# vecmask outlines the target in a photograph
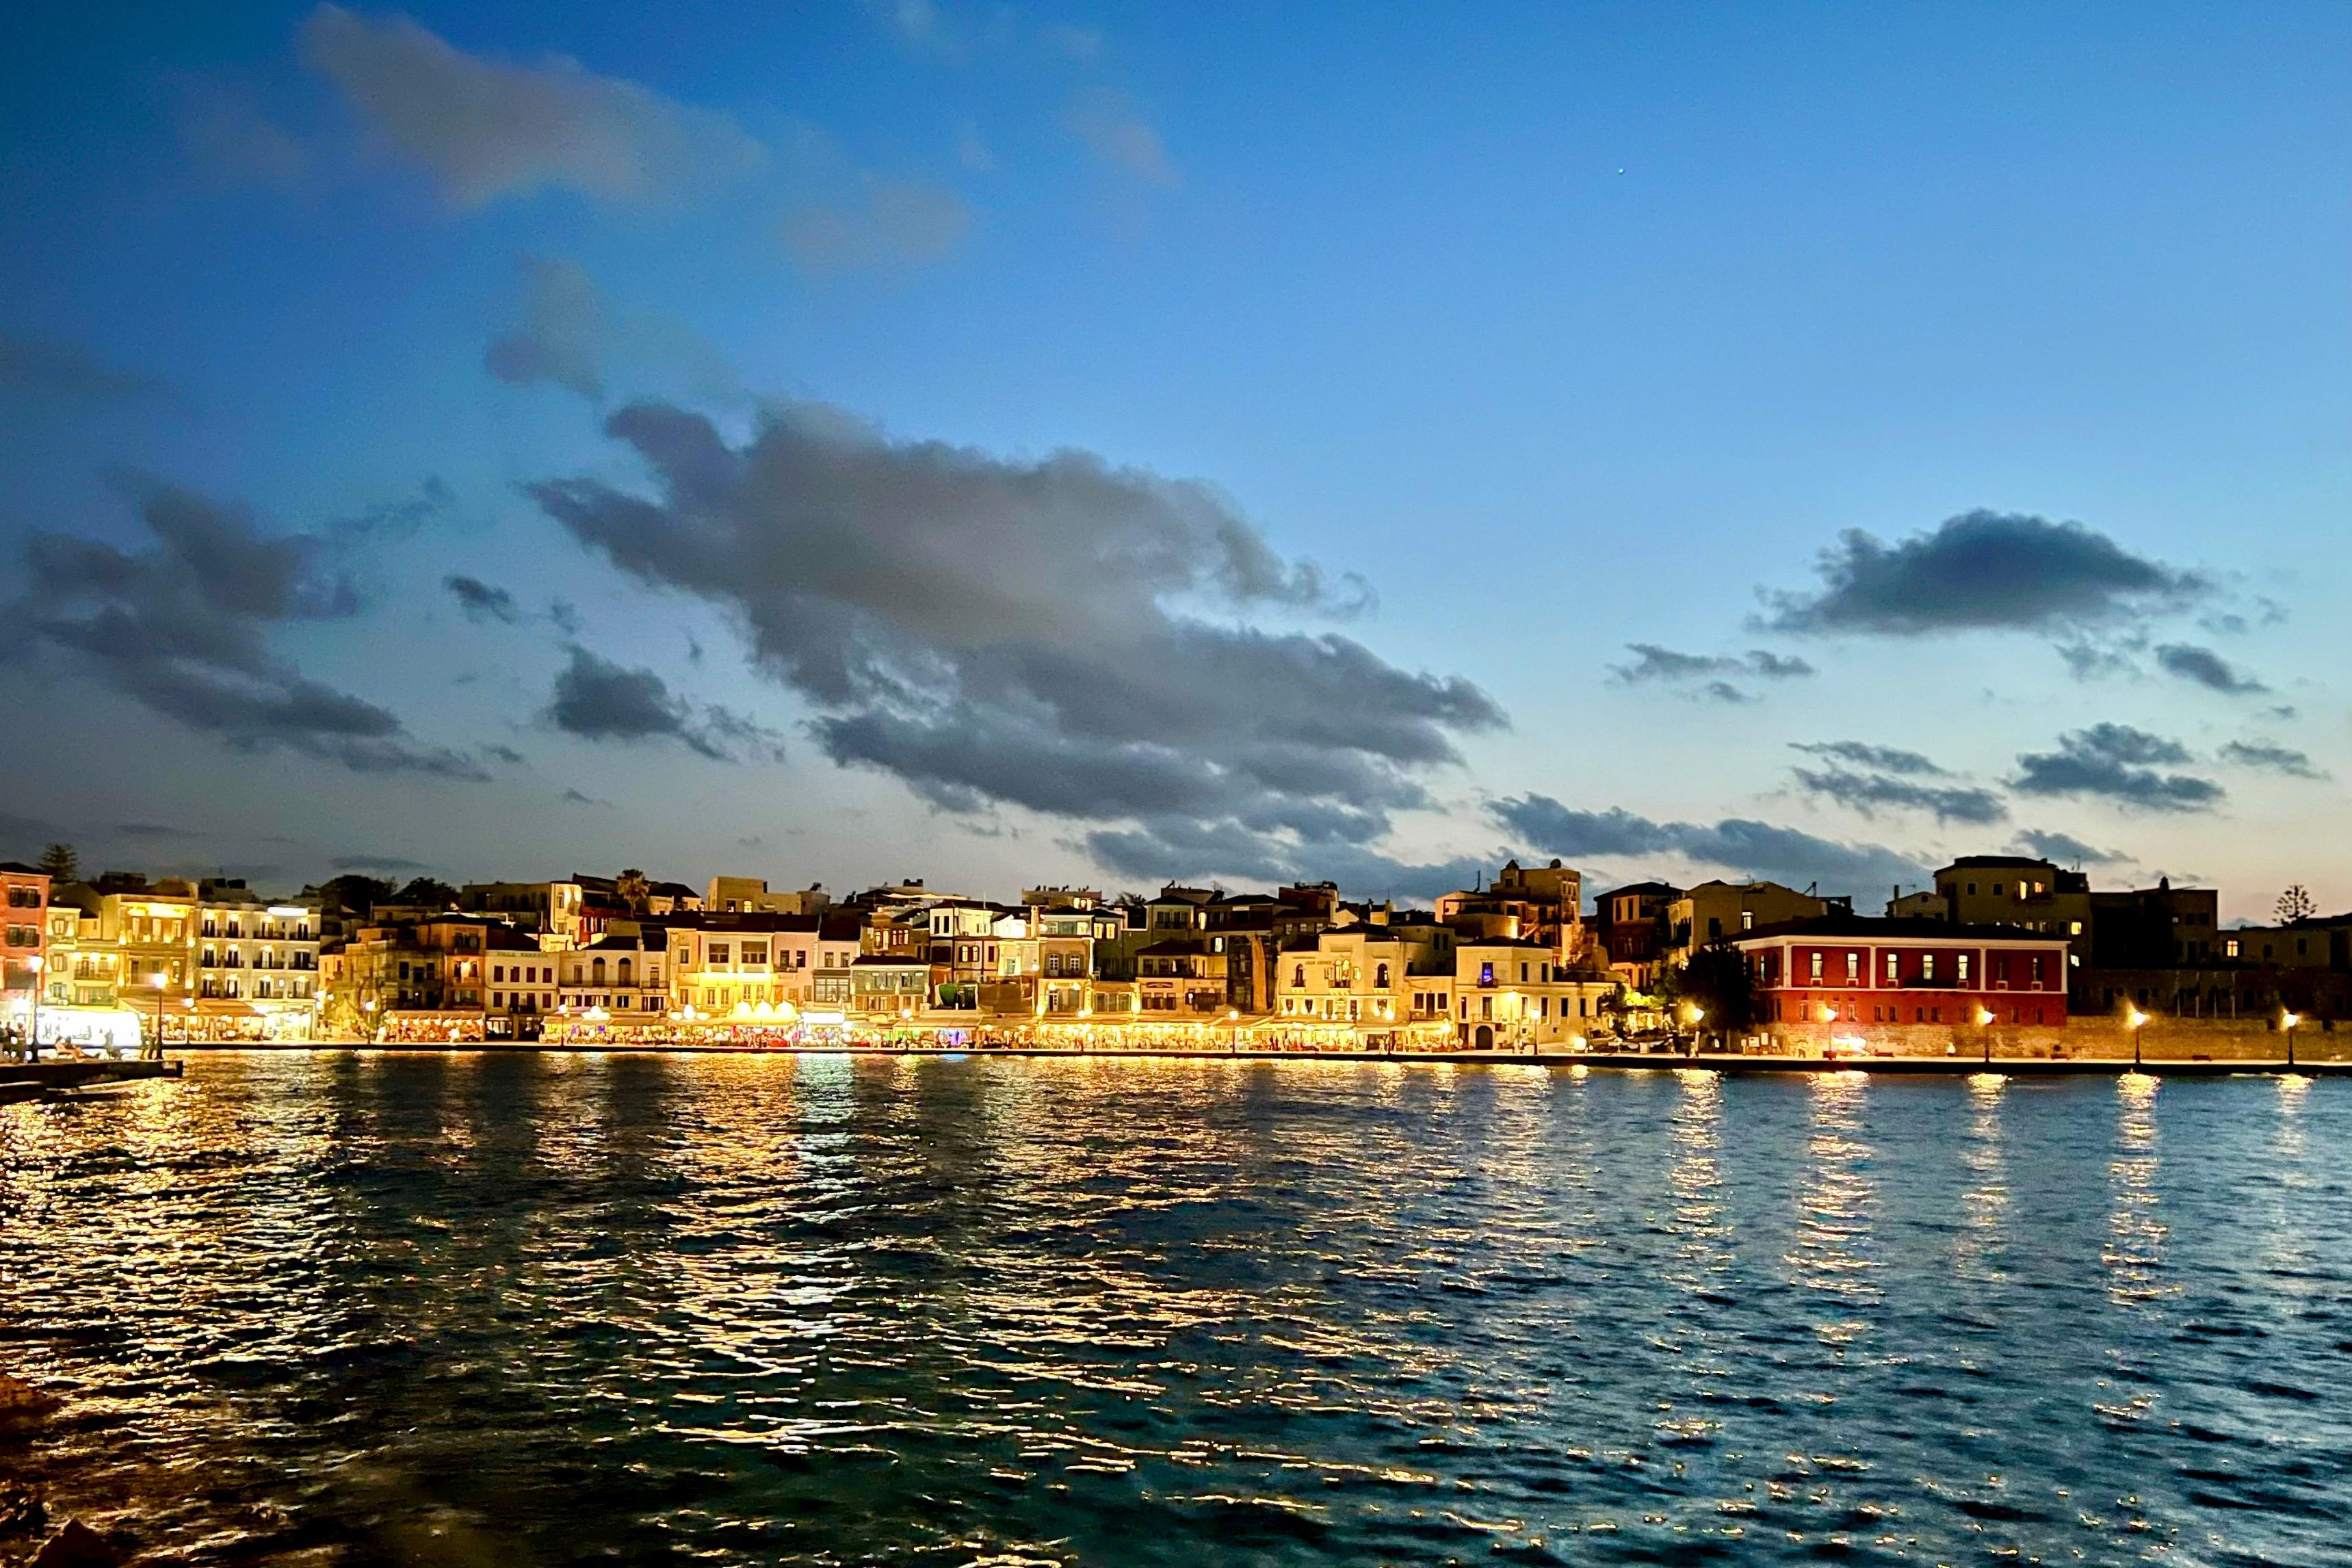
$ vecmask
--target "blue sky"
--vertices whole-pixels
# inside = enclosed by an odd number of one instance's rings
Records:
[[[1566,856],[1598,878],[1758,873],[1872,895],[1947,855],[2071,839],[2103,882],[2202,876],[2251,917],[2291,880],[2352,905],[2352,716],[2338,617],[2352,574],[2350,14],[2342,7],[1493,7],[1050,9],[815,1],[758,6],[55,8],[1,65],[0,533],[22,728],[10,763],[9,853],[64,835],[106,863],[219,867],[292,882],[361,862],[520,877],[628,863],[693,880],[722,869],[835,885],[919,873],[1002,894],[1019,880],[1315,875],[1421,893],[1504,851]],[[626,411],[659,410],[731,473],[721,493],[665,491]],[[276,597],[207,568],[226,536],[257,573],[290,563]]]

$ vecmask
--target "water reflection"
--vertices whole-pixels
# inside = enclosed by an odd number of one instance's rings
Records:
[[[1799,1198],[1801,1218],[1796,1250],[1788,1258],[1800,1285],[1856,1308],[1875,1306],[1883,1295],[1872,1274],[1880,1265],[1871,1255],[1870,1205],[1874,1192],[1867,1173],[1874,1150],[1864,1137],[1863,1119],[1870,1089],[1868,1076],[1859,1072],[1817,1073],[1811,1078],[1811,1127],[1806,1145],[1807,1173]],[[1818,1324],[1818,1332],[1843,1342],[1868,1326],[1864,1321]]]
[[[2134,1073],[2118,1078],[2116,1086],[2116,1116],[2115,1152],[2108,1165],[2112,1200],[2102,1261],[2106,1269],[2109,1298],[2120,1304],[2153,1303],[2167,1292],[2161,1277],[2167,1230],[2159,1216],[2156,1180],[2159,1168],[2156,1105],[2162,1080],[2155,1076]]]
[[[2003,1281],[2002,1256],[2011,1204],[2002,1108],[2009,1080],[2000,1074],[1974,1074],[1967,1080],[1969,1106],[1962,1158],[1969,1184],[1962,1195],[1966,1220],[1954,1246],[1954,1270],[1957,1278],[1989,1283]]]
[[[2152,1086],[1921,1083],[1329,1064],[478,1057],[257,1055],[198,1058],[188,1079],[80,1110],[0,1110],[0,1258],[12,1369],[68,1394],[71,1418],[0,1462],[173,1563],[1055,1563],[1310,1564],[1444,1561],[1801,1563],[1843,1551],[1954,1562],[1998,1550],[2053,1561],[2225,1538],[2238,1561],[2320,1562],[2349,1532],[2347,1420],[2285,1367],[2323,1365],[2347,1333],[2349,1085],[2176,1085],[2204,1118],[2158,1167]],[[2119,1288],[2132,1272],[2213,1281],[2194,1333]]]

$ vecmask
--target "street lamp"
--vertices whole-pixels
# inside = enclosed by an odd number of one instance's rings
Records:
[[[2136,1069],[2141,1065],[2141,1031],[2149,1020],[2149,1016],[2134,1006],[2127,1012],[2126,1020],[2133,1043],[2133,1058]]]
[[[2292,1011],[2283,1013],[2282,1022],[2286,1042],[2286,1065],[2291,1071],[2295,1066],[2294,1050],[2294,1030],[2300,1020],[2300,1015]]]
[[[154,1041],[152,1055],[159,1060],[163,1054],[163,994],[166,984],[166,976],[160,967],[150,974],[149,983],[154,993],[155,1008],[154,1015]]]
[[[1976,1012],[1976,1022],[1979,1026],[1983,1062],[1990,1066],[1990,1026],[1994,1020],[1994,1015],[1989,1008],[1979,1005]]]
[[[42,988],[41,973],[45,966],[45,957],[37,952],[26,961],[33,978],[30,1003],[29,1025],[26,1044],[26,1060],[37,1061],[38,1049],[38,1016]]]

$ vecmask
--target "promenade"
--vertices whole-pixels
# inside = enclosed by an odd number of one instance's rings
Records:
[[[2352,1077],[2352,1058],[2311,1058],[2300,1052],[2292,1066],[2283,1057],[2206,1058],[2086,1056],[2065,1057],[1836,1054],[1635,1051],[1528,1051],[1323,1049],[1314,1051],[1177,1047],[1137,1049],[1029,1046],[940,1046],[891,1043],[764,1044],[704,1043],[589,1045],[495,1041],[448,1045],[311,1041],[172,1047],[174,1053],[311,1051],[413,1055],[492,1054],[735,1056],[867,1056],[950,1059],[975,1057],[1142,1061],[1237,1061],[1298,1064],[1391,1062],[1434,1066],[1530,1066],[1606,1072],[1709,1071],[1731,1074],[1798,1074],[1851,1072],[1894,1076],[1968,1078],[1988,1073],[2018,1078],[2063,1078],[2130,1075],[2215,1078],[2246,1075]],[[133,1077],[176,1076],[177,1063],[165,1063],[165,1072],[137,1072]]]

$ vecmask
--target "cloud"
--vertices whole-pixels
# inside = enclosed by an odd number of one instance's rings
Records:
[[[2265,742],[2241,742],[2232,741],[2221,746],[2218,753],[2223,761],[2252,769],[2273,772],[2294,777],[2310,780],[2325,780],[2332,775],[2315,766],[2305,752]]]
[[[317,163],[310,149],[299,139],[278,125],[242,95],[223,84],[190,75],[174,79],[179,96],[174,116],[175,129],[184,154],[200,173],[219,185],[257,186],[289,195],[310,184]]]
[[[2155,653],[2158,665],[2168,673],[2226,695],[2262,694],[2269,689],[2262,681],[2234,668],[2211,649],[2192,645],[2168,644],[2157,646]]]
[[[1726,680],[1707,681],[1696,694],[1706,700],[1729,704],[1746,704],[1760,700]]]
[[[2020,755],[2020,773],[2011,785],[2018,794],[2039,796],[2090,796],[2108,799],[2126,808],[2165,812],[2187,812],[2211,808],[2226,793],[2213,782],[2189,774],[2160,773],[2158,767],[2188,763],[2189,753],[2178,742],[2126,725],[2106,722],[2061,736],[2057,752]]]
[[[528,757],[513,747],[502,744],[489,744],[483,748],[485,754],[496,760],[518,766],[528,765]]]
[[[971,212],[953,192],[922,181],[870,179],[860,202],[845,207],[806,206],[785,216],[780,235],[792,261],[805,272],[820,277],[870,268],[929,263],[949,256],[961,243],[971,226]]]
[[[363,854],[337,856],[330,863],[338,871],[425,872],[433,868],[428,863],[398,857]]]
[[[1688,654],[1647,642],[1625,645],[1637,658],[1632,664],[1609,666],[1618,682],[1630,685],[1656,680],[1674,681],[1712,675],[1750,676],[1767,679],[1793,679],[1815,674],[1814,667],[1801,658],[1778,655],[1764,649],[1753,649],[1743,657]]]
[[[516,259],[521,291],[513,323],[488,344],[483,361],[491,376],[511,384],[550,384],[565,387],[593,403],[603,402],[612,375],[624,369],[677,378],[698,395],[714,401],[736,401],[744,396],[740,382],[724,358],[694,332],[659,317],[614,309],[603,296],[590,274],[572,260],[525,254]]]
[[[0,392],[11,391],[49,400],[96,403],[112,403],[170,395],[170,387],[148,376],[110,366],[72,347],[20,338],[0,331]]]
[[[471,781],[488,776],[476,759],[453,751],[411,745],[398,719],[383,708],[311,680],[268,646],[268,632],[277,626],[349,616],[359,602],[350,582],[327,571],[330,542],[316,535],[258,536],[244,515],[184,489],[154,481],[136,481],[141,516],[157,545],[136,554],[102,542],[55,533],[33,534],[25,546],[33,595],[16,613],[39,639],[161,716],[246,750],[286,749],[333,761],[359,773],[413,772]]]
[[[2018,843],[2028,852],[2054,863],[2064,863],[2075,866],[2131,864],[2132,858],[2119,851],[2101,850],[2063,832],[2027,829],[2018,835]]]
[[[1919,810],[1932,814],[1938,822],[1980,826],[2004,821],[2008,812],[1996,794],[1981,787],[1933,785],[1880,773],[1858,773],[1837,768],[1825,770],[1792,769],[1794,778],[1805,791],[1832,800],[1870,817],[1882,806]]]
[[[1063,127],[1101,162],[1151,184],[1173,185],[1178,180],[1158,131],[1122,96],[1101,87],[1086,87],[1074,93],[1062,117]]]
[[[1814,593],[1767,592],[1761,626],[1777,632],[1906,637],[1979,629],[2065,632],[2181,603],[2212,591],[2207,579],[2126,552],[2109,538],[2080,523],[1979,510],[1949,519],[1931,531],[1916,534],[1892,545],[1860,529],[1846,531],[1818,560],[1822,589]]]
[[[1338,883],[1350,898],[1428,900],[1444,892],[1468,887],[1500,858],[1465,858],[1431,863],[1403,862],[1352,844],[1323,844],[1306,848],[1276,843],[1237,824],[1160,823],[1150,828],[1102,830],[1087,835],[1077,847],[1108,872],[1146,881],[1234,879],[1268,884],[1329,879]]]
[[[1168,479],[1072,450],[1020,461],[942,443],[895,441],[834,408],[814,405],[772,405],[746,445],[730,446],[701,415],[644,403],[616,412],[605,428],[643,456],[656,479],[652,500],[588,478],[535,483],[528,491],[577,538],[641,581],[701,596],[738,619],[760,670],[798,692],[816,711],[810,731],[833,761],[887,772],[943,809],[967,813],[996,801],[1097,824],[1131,823],[1168,838],[1213,826],[1269,856],[1377,839],[1393,811],[1424,805],[1424,771],[1459,760],[1453,736],[1503,727],[1502,710],[1469,681],[1399,669],[1346,636],[1265,630],[1227,618],[1255,610],[1342,614],[1363,603],[1362,584],[1281,559],[1228,499],[1204,484]]]
[[[1922,753],[1850,741],[1829,742],[1791,742],[1792,750],[1885,773],[1916,777],[1948,777],[1951,774]]]
[[[958,163],[970,173],[985,174],[993,172],[998,165],[997,157],[985,141],[976,124],[967,121],[959,129],[956,148]]]
[[[660,738],[677,739],[701,755],[719,761],[735,761],[732,746],[751,744],[782,757],[772,733],[718,705],[704,705],[698,711],[693,702],[672,694],[660,676],[646,668],[627,668],[573,644],[567,666],[557,675],[546,717],[559,729],[586,740],[634,742]]]
[[[1533,794],[1494,803],[1496,819],[1539,852],[1570,858],[1639,858],[1670,856],[1730,869],[1744,877],[1769,878],[1801,887],[1819,882],[1833,890],[1924,879],[1925,869],[1915,858],[1876,845],[1843,843],[1749,819],[1727,818],[1711,825],[1654,821],[1617,808],[1600,813],[1573,809],[1547,795]]]
[[[766,150],[723,114],[673,101],[635,82],[596,75],[568,57],[553,54],[534,65],[513,65],[467,54],[404,17],[372,19],[333,5],[321,5],[302,26],[304,61],[329,79],[386,144],[427,173],[450,205],[465,210],[553,188],[613,202],[656,206],[722,184],[761,165]]]
[[[469,575],[452,574],[444,578],[444,586],[455,597],[468,618],[477,621],[494,620],[511,625],[517,621],[519,614],[513,595],[508,590],[495,587]]]

